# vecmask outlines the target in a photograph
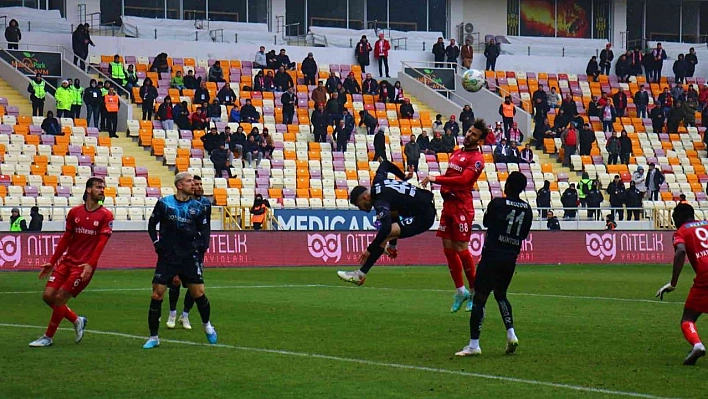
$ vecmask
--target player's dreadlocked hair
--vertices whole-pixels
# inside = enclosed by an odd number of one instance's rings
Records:
[[[683,203],[677,205],[674,209],[672,216],[674,222],[677,229],[687,222],[695,220],[694,208],[689,204]]]
[[[518,197],[522,191],[524,191],[527,185],[527,179],[525,175],[518,171],[515,171],[509,174],[505,186],[505,193],[509,196]]]
[[[476,119],[474,122],[473,127],[479,130],[480,130],[481,134],[480,136],[480,140],[484,140],[486,137],[490,132],[490,131],[486,123],[483,119]]]

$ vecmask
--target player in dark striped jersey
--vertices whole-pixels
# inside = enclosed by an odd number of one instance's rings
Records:
[[[505,197],[493,199],[488,205],[483,222],[487,230],[485,241],[476,275],[470,320],[470,343],[455,355],[460,356],[472,356],[481,354],[479,343],[480,333],[485,313],[485,307],[489,294],[493,291],[507,332],[507,340],[506,353],[512,354],[518,346],[518,339],[515,335],[511,305],[506,294],[515,270],[517,258],[523,242],[528,236],[532,222],[532,209],[528,203],[520,199],[520,193],[526,189],[527,177],[516,170],[509,175],[505,185]]]

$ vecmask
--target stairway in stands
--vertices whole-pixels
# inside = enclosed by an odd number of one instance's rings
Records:
[[[148,168],[148,173],[150,177],[158,177],[161,181],[162,187],[174,187],[174,172],[172,171],[159,160],[154,157],[151,153],[139,145],[137,141],[127,136],[126,132],[117,132],[119,137],[111,140],[112,146],[119,146],[123,148],[125,156],[130,156],[134,157],[138,166],[143,166]],[[139,108],[136,108],[135,104],[131,104],[133,111],[134,118],[139,117],[141,112]],[[90,74],[90,77],[97,80],[103,80],[98,74]],[[105,136],[105,133],[100,134]]]
[[[32,108],[28,93],[22,93],[18,91],[11,86],[6,82],[0,78],[0,97],[4,97],[8,99],[8,103],[13,106],[18,106],[20,115],[28,116],[32,116]],[[45,109],[45,114],[47,110],[49,109]]]

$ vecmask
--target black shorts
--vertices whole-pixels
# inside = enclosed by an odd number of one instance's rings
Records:
[[[166,261],[158,259],[152,283],[169,286],[172,285],[172,279],[178,275],[183,285],[200,284],[204,283],[202,272],[203,264],[197,257],[185,259],[180,261]]]
[[[505,292],[508,288],[515,271],[516,263],[516,255],[513,258],[508,255],[500,255],[496,253],[489,252],[483,253],[480,261],[477,267],[474,288],[474,292],[487,296],[493,291],[501,291]]]
[[[399,238],[402,239],[412,237],[423,233],[429,231],[435,221],[436,215],[434,204],[432,202],[429,208],[420,214],[412,216],[399,216],[399,220],[395,223],[398,223],[401,231]]]

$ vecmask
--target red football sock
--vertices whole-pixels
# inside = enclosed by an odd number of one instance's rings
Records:
[[[60,306],[54,306],[52,315],[45,334],[47,337],[52,338],[55,334],[61,322],[64,317],[66,307],[64,305]]]
[[[474,289],[474,284],[476,273],[474,262],[472,255],[469,250],[466,249],[457,253],[462,263],[465,275],[468,281],[470,289]]]
[[[692,345],[695,345],[701,342],[701,341],[695,326],[695,323],[691,321],[683,321],[681,325],[682,331],[686,340]]]
[[[66,318],[69,322],[73,323],[77,320],[78,316],[68,307],[69,306],[63,305],[65,309],[64,318]]]
[[[444,253],[447,260],[450,273],[456,288],[460,288],[464,287],[463,269],[462,264],[457,252],[453,249],[449,248],[444,248]]]

